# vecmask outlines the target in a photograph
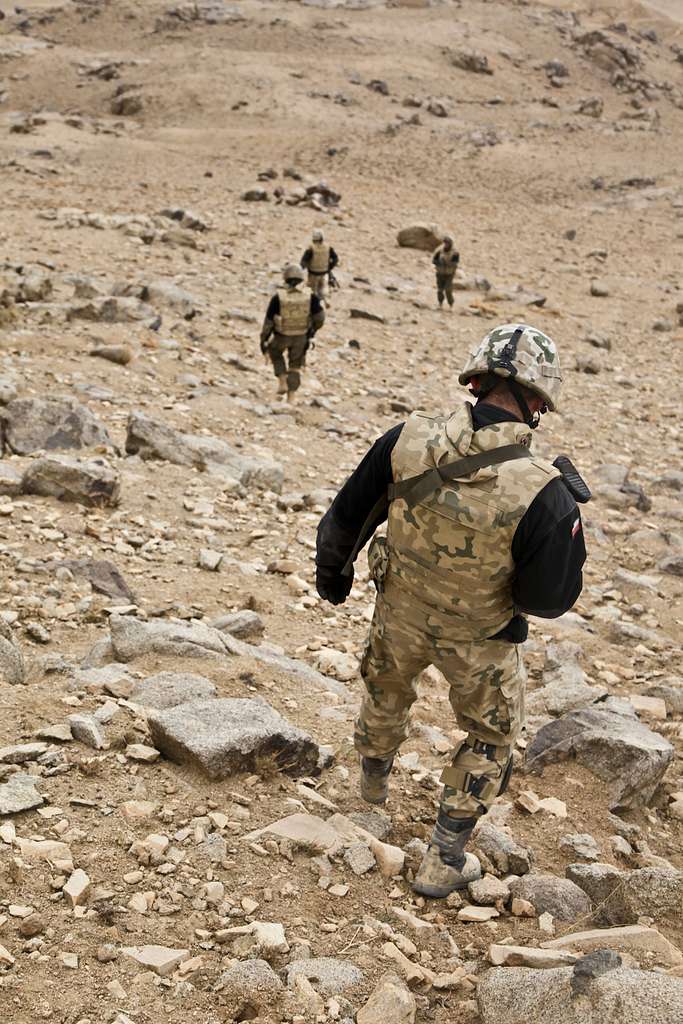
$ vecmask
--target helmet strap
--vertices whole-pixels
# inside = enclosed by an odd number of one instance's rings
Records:
[[[507,383],[510,390],[516,401],[522,415],[523,420],[532,430],[537,428],[540,422],[541,411],[532,413],[528,405],[521,386],[512,378],[508,378]]]

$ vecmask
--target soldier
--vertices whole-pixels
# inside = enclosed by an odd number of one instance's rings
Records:
[[[313,231],[311,245],[304,253],[301,260],[301,266],[308,271],[308,285],[313,293],[321,299],[326,299],[328,280],[332,272],[339,262],[338,257],[334,249],[324,241],[324,236],[322,231],[318,229]],[[329,304],[329,297],[326,302]]]
[[[296,264],[288,264],[283,271],[285,288],[278,290],[269,303],[261,333],[260,347],[263,354],[271,360],[278,383],[278,395],[287,395],[287,401],[294,402],[296,393],[301,384],[301,372],[305,364],[306,353],[314,336],[324,323],[325,312],[318,297],[314,294],[308,295],[300,289],[304,279],[302,268]]]
[[[584,501],[590,493],[564,456],[568,476],[530,452],[532,433],[544,411],[555,409],[561,382],[558,352],[551,338],[526,324],[507,324],[494,329],[471,353],[458,381],[469,386],[476,402],[459,402],[452,414],[431,416],[418,412],[380,438],[348,479],[318,527],[317,592],[333,604],[344,603],[352,585],[354,556],[388,515],[387,537],[374,537],[367,559],[378,594],[361,670],[366,689],[355,731],[355,746],[361,756],[361,796],[370,803],[385,803],[393,759],[407,733],[410,708],[417,696],[416,679],[430,663],[438,667],[449,682],[449,698],[460,727],[467,733],[442,775],[443,791],[431,842],[413,884],[418,893],[441,898],[481,876],[479,861],[464,849],[477,822],[509,784],[514,746],[523,722],[525,678],[520,646],[529,632],[524,613],[553,619],[571,608],[581,592],[585,548],[575,495]]]
[[[454,302],[453,289],[453,279],[459,263],[459,252],[453,248],[453,239],[449,236],[445,236],[442,243],[434,252],[432,262],[436,271],[436,277],[437,295],[439,307],[443,306],[444,297],[446,297],[449,307],[453,307]]]

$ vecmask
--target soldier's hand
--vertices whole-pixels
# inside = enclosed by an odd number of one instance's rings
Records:
[[[350,593],[353,582],[353,572],[347,577],[324,567],[318,567],[316,574],[316,589],[321,598],[334,605],[343,604]]]

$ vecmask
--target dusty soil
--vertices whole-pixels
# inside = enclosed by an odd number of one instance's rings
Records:
[[[92,711],[108,698],[76,681],[75,670],[95,642],[107,637],[108,602],[83,582],[58,580],[47,565],[70,557],[106,557],[124,573],[143,613],[205,618],[251,606],[265,618],[265,641],[313,664],[320,645],[360,654],[373,598],[363,561],[348,605],[334,610],[314,597],[312,554],[321,504],[296,512],[271,493],[237,494],[214,476],[164,462],[146,463],[124,456],[127,414],[137,409],[183,430],[211,434],[256,455],[270,454],[284,465],[286,495],[337,488],[374,439],[414,408],[444,410],[460,396],[456,375],[470,348],[496,323],[526,318],[557,339],[566,376],[561,413],[545,418],[536,443],[542,454],[571,453],[588,479],[602,463],[625,463],[652,503],[647,512],[595,500],[584,513],[589,557],[576,617],[533,623],[528,659],[531,689],[539,684],[545,642],[564,637],[582,644],[587,675],[620,696],[642,693],[660,678],[681,680],[682,578],[659,570],[660,559],[681,549],[682,496],[662,479],[681,462],[680,392],[683,334],[678,315],[683,230],[682,137],[683,82],[681,4],[572,4],[485,2],[348,6],[238,0],[224,25],[174,17],[162,2],[44,2],[4,9],[0,30],[0,161],[3,189],[2,257],[8,264],[35,265],[50,275],[54,293],[43,302],[18,305],[16,321],[0,329],[0,376],[13,380],[20,394],[77,396],[106,424],[118,448],[123,500],[113,512],[29,496],[2,500],[4,588],[0,602],[30,665],[28,686],[0,685],[0,746],[27,741],[77,708]],[[126,741],[145,738],[142,721],[124,706],[108,731],[109,751],[66,745],[68,770],[43,780],[46,807],[14,819],[19,835],[55,838],[55,821],[93,883],[92,911],[80,920],[66,907],[49,867],[13,866],[11,846],[0,844],[0,940],[17,962],[0,970],[0,1003],[10,1021],[109,1022],[122,1012],[136,1023],[231,1020],[213,988],[231,951],[211,940],[219,919],[191,891],[210,876],[223,881],[238,924],[244,896],[260,903],[254,917],[283,923],[291,947],[308,940],[315,956],[341,956],[362,967],[366,979],[350,1001],[356,1010],[386,967],[379,942],[363,933],[363,914],[389,921],[391,906],[409,907],[446,926],[473,975],[482,972],[491,940],[541,941],[536,921],[505,916],[487,925],[459,923],[455,911],[413,899],[408,879],[385,881],[375,872],[358,879],[339,863],[334,878],[351,886],[339,899],[320,889],[308,855],[258,857],[240,836],[296,808],[296,782],[272,772],[215,783],[169,762],[135,766],[122,753]],[[283,263],[300,256],[314,227],[322,227],[340,256],[340,284],[308,365],[300,404],[294,410],[275,403],[274,381],[258,350],[259,324]],[[130,665],[136,678],[164,669],[204,673],[225,696],[258,694],[334,750],[335,762],[315,783],[345,814],[361,810],[351,738],[355,701],[343,702],[246,659],[225,662],[148,659]],[[532,779],[516,773],[506,803],[525,787],[567,802],[567,820],[509,810],[507,823],[535,851],[537,869],[563,875],[567,861],[557,843],[565,832],[590,832],[613,863],[606,798],[590,772],[571,764]],[[189,321],[164,306],[160,328],[68,319],[75,273],[103,284],[168,279],[195,296],[198,313]],[[122,878],[138,866],[128,846],[151,831],[172,834],[213,807],[229,815],[229,859],[212,867],[188,857],[171,881],[149,868],[134,885]],[[460,290],[453,313],[437,310],[428,254],[396,246],[396,231],[415,221],[433,222],[454,234],[465,278],[485,277],[493,288]],[[188,244],[142,240],[114,227],[66,226],[62,210],[153,216],[168,206],[195,210],[210,227]],[[667,814],[668,793],[683,788],[681,720],[671,715],[656,726],[675,742],[677,754],[653,809],[632,813],[653,853],[683,869],[682,824]],[[433,775],[399,766],[391,782],[392,843],[428,837],[438,794]],[[95,950],[107,943],[184,947],[203,960],[188,981],[159,983],[122,957],[100,964]],[[444,689],[425,685],[405,753],[418,752],[420,769],[438,770],[444,762],[420,724],[455,732]],[[611,34],[637,55],[624,74],[574,40],[578,30],[606,29],[617,21],[628,27]],[[331,212],[275,201],[273,190],[298,188],[287,167],[307,182],[326,181],[342,198]],[[418,1021],[476,1020],[469,995],[459,991],[420,995]],[[39,941],[23,939],[9,905],[32,906],[47,923]],[[131,345],[136,357],[125,368],[88,356],[94,341]],[[117,810],[126,799],[152,800],[161,817],[131,827]],[[487,56],[492,75],[451,67],[447,49],[475,50]],[[132,893],[156,890],[167,910],[140,914],[126,908]],[[304,598],[269,563],[286,556],[311,588]],[[142,100],[132,115],[112,114],[112,98],[121,85]],[[642,589],[614,578],[619,569],[657,576],[655,589]],[[197,564],[201,547],[225,552],[221,572],[205,572]],[[452,954],[423,940],[423,962],[439,970]],[[259,184],[269,191],[268,202],[242,202],[242,192]],[[639,624],[649,638],[626,637],[614,621]],[[50,633],[42,647],[25,627],[37,621]],[[385,322],[350,319],[350,308],[367,310]],[[682,941],[679,923],[660,923],[670,940]],[[63,952],[78,953],[78,969],[64,967]],[[578,112],[593,97],[600,116]],[[551,60],[569,71],[550,80]],[[86,73],[110,63],[113,77]],[[610,341],[610,349],[592,347],[589,336]],[[437,99],[447,117],[428,112]],[[256,183],[269,167],[278,176]]]

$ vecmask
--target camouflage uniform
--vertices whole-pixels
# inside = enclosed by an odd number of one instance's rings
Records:
[[[459,261],[459,253],[453,248],[452,243],[448,248],[443,244],[438,247],[433,256],[432,261],[436,271],[437,298],[440,306],[446,297],[449,306],[454,306],[453,283],[454,277]]]
[[[322,299],[326,296],[330,263],[331,248],[327,243],[314,241],[311,246],[312,251],[311,258],[307,265],[308,275],[307,283],[312,292]]]
[[[416,698],[415,679],[430,663],[438,667],[449,682],[451,703],[461,728],[469,733],[441,777],[446,787],[442,806],[454,817],[484,814],[502,788],[522,721],[525,674],[518,646],[491,638],[515,616],[510,587],[515,569],[510,549],[517,526],[535,497],[559,473],[552,465],[533,458],[483,468],[461,482],[452,481],[410,509],[399,499],[390,506],[387,539],[375,538],[367,557],[379,592],[361,671],[367,690],[356,727],[355,745],[363,757],[386,758],[394,754],[405,737],[410,706]],[[392,454],[393,480],[402,481],[428,468],[507,444],[531,445],[531,429],[521,422],[503,422],[474,431],[469,403],[449,417],[433,418],[414,413],[407,422]]]

